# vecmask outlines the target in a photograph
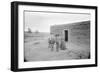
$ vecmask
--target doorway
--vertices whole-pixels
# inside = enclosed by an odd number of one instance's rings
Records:
[[[68,30],[64,30],[65,37],[65,41],[68,42]]]

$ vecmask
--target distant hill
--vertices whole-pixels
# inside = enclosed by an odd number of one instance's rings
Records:
[[[25,38],[30,37],[43,37],[51,35],[50,34],[46,32],[37,32],[39,33],[34,32],[30,33],[26,32],[24,32],[24,36]]]

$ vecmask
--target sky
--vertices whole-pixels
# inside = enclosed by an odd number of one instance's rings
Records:
[[[46,12],[33,12],[25,11],[24,14],[25,19],[24,17],[25,29],[25,31],[27,31],[29,27],[33,32],[37,30],[40,32],[50,32],[50,26],[54,25],[58,25],[71,23],[83,21],[87,21],[90,20],[90,14],[86,14],[72,13],[60,13]]]

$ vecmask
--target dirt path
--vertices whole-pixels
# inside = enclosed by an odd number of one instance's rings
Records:
[[[24,49],[25,49],[24,52],[25,56],[24,54],[26,60],[29,61],[41,61],[56,60],[65,60],[74,59],[78,59],[82,58],[83,59],[87,59],[89,55],[89,52],[90,50],[88,46],[79,44],[77,45],[73,43],[66,43],[66,45],[67,49],[65,50],[61,50],[58,52],[56,52],[56,49],[53,51],[52,52],[50,48],[48,48],[48,40],[47,36],[43,38],[44,37],[39,37],[35,36],[37,37],[30,37],[32,38],[28,37],[27,38],[26,40],[25,38]]]
[[[25,56],[26,60],[31,61],[42,61],[55,60],[59,60],[72,59],[77,59],[78,58],[77,55],[71,55],[69,54],[69,50],[68,49],[64,50],[60,50],[58,53],[55,48],[54,51],[51,51],[50,47],[49,49],[48,47],[48,43],[47,39],[44,40],[39,40],[39,42],[34,41],[27,43],[25,43]]]

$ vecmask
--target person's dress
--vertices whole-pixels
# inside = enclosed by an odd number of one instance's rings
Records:
[[[61,40],[60,49],[63,50],[67,49],[66,46],[66,44],[64,40]]]

